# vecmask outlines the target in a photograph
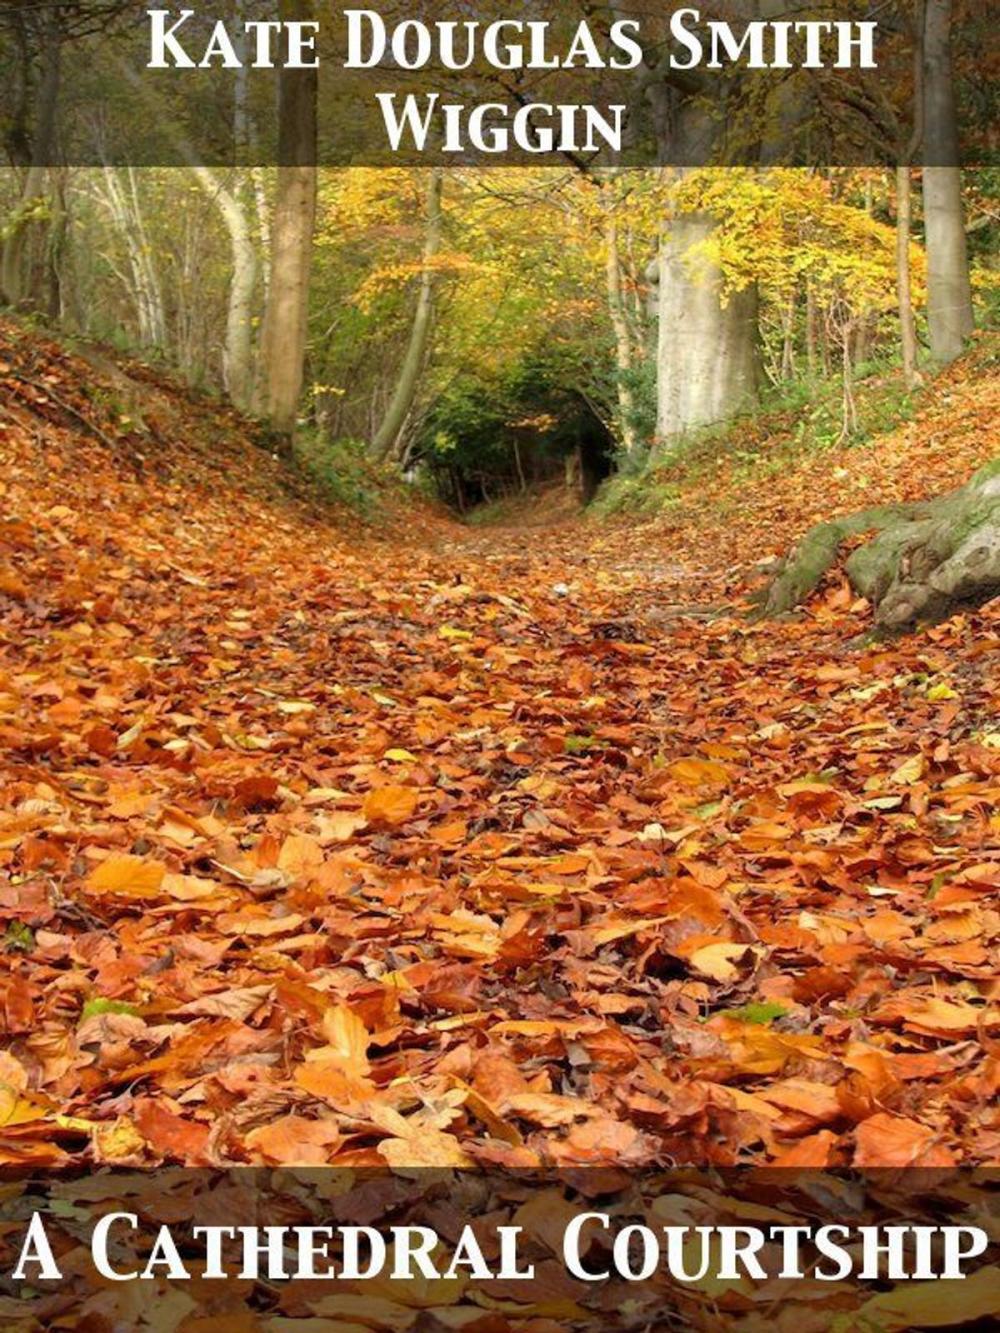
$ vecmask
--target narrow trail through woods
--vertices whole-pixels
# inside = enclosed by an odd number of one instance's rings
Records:
[[[55,347],[6,330],[0,356],[4,390],[0,613],[0,911],[6,935],[0,961],[1,1080],[14,1099],[0,1134],[3,1162],[450,1164],[737,1162],[930,1166],[996,1160],[1000,1147],[996,949],[1000,876],[1000,721],[996,715],[997,604],[900,641],[858,647],[866,610],[834,576],[799,616],[775,625],[743,614],[756,563],[782,548],[813,514],[808,468],[735,487],[722,471],[664,521],[468,529],[421,508],[388,513],[380,535],[321,505],[216,405],[188,401],[150,374],[144,382],[141,428],[108,405],[107,386]],[[842,457],[843,493],[936,485],[935,469],[971,468],[988,448],[976,415],[996,406],[997,378],[968,390],[957,377],[899,437]]]

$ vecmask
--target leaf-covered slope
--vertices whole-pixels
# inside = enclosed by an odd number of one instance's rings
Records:
[[[881,506],[928,500],[953,490],[1000,453],[1000,338],[984,333],[971,354],[922,388],[911,419],[862,443],[851,442],[825,447],[804,447],[802,436],[808,437],[810,406],[783,413],[748,418],[736,426],[724,442],[710,442],[693,458],[654,479],[670,489],[671,503],[654,527],[671,529],[672,541],[703,556],[707,547],[713,554],[713,565],[746,565],[786,551],[815,523]],[[872,382],[862,392],[873,400],[899,394],[897,385]]]
[[[995,694],[1000,625],[995,607],[892,646],[846,648],[864,619],[836,584],[795,625],[757,625],[697,608],[818,508],[827,459],[810,492],[775,477],[754,493],[720,494],[716,527],[706,501],[696,533],[622,527],[470,533],[420,515],[413,531],[381,541],[290,495],[281,465],[241,439],[241,424],[158,386],[139,403],[141,431],[98,398],[111,381],[47,343],[3,331],[3,570],[0,588],[0,830],[2,1159],[7,1162],[593,1162],[694,1161],[928,1165],[998,1159],[996,965],[1000,737]],[[916,458],[974,448],[992,383],[936,405],[893,475],[904,489]],[[756,526],[731,524],[732,507],[760,499]]]

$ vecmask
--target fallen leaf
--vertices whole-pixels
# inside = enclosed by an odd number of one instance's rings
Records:
[[[90,872],[87,881],[87,888],[94,893],[107,893],[140,899],[158,897],[167,868],[159,862],[128,854],[112,853]]]
[[[399,825],[408,821],[416,811],[419,801],[418,792],[411,788],[393,785],[389,785],[372,790],[365,798],[363,807],[364,817],[369,823],[378,824]]]

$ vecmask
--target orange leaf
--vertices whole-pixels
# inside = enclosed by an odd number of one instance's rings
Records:
[[[295,1083],[306,1092],[325,1101],[342,1113],[349,1116],[363,1116],[366,1112],[366,1105],[375,1094],[375,1088],[369,1081],[351,1077],[339,1064],[317,1060],[306,1062],[295,1071]]]
[[[279,1165],[318,1166],[326,1165],[341,1140],[341,1135],[336,1125],[330,1121],[311,1120],[295,1115],[288,1115],[270,1124],[253,1130],[246,1137],[247,1146]]]
[[[397,825],[403,824],[412,817],[417,807],[419,799],[417,791],[412,788],[393,785],[387,785],[371,792],[365,797],[363,809],[365,818],[370,822]]]
[[[908,1167],[920,1163],[934,1142],[935,1131],[916,1121],[884,1112],[876,1114],[858,1126],[855,1136],[856,1140],[855,1165],[871,1167]]]
[[[203,1159],[210,1131],[207,1124],[185,1119],[175,1114],[152,1098],[141,1098],[135,1102],[133,1109],[134,1122],[142,1136],[158,1155],[165,1157],[174,1157],[189,1164]]]
[[[669,765],[668,770],[671,777],[682,785],[691,787],[710,786],[718,788],[728,786],[730,779],[729,770],[721,763],[696,757],[679,760]]]
[[[366,1054],[370,1039],[368,1031],[362,1019],[346,1005],[341,1004],[325,1010],[322,1021],[322,1028],[329,1044],[309,1054],[309,1059],[337,1066],[352,1078],[366,1079],[371,1070]]]
[[[285,839],[278,857],[278,868],[297,878],[308,878],[323,864],[324,858],[322,848],[316,839],[306,834],[294,834]]]
[[[462,1150],[457,1139],[453,1136],[439,1131],[423,1129],[411,1138],[389,1138],[378,1144],[378,1151],[390,1167],[400,1168],[413,1167],[470,1167],[475,1164]]]

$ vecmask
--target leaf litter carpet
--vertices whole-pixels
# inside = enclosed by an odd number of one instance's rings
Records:
[[[0,751],[0,1163],[47,1167],[70,1164],[588,1165],[666,1163],[928,1166],[996,1162],[1000,1154],[996,943],[1000,853],[997,605],[891,644],[859,645],[867,613],[836,576],[797,619],[753,624],[740,605],[763,554],[780,551],[817,516],[833,484],[836,510],[951,488],[995,449],[999,380],[955,372],[932,389],[917,420],[874,446],[819,455],[775,475],[736,482],[725,465],[658,523],[468,531],[427,510],[395,510],[378,532],[318,503],[227,414],[132,366],[127,381],[142,401],[123,407],[121,380],[8,326],[0,334]]]

